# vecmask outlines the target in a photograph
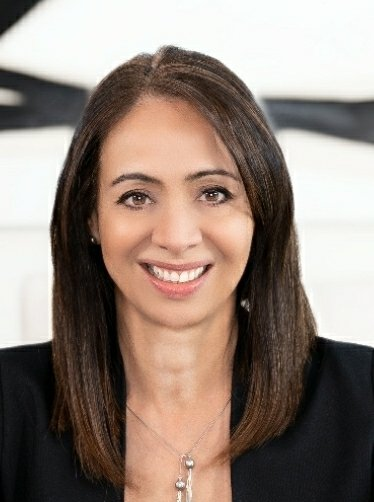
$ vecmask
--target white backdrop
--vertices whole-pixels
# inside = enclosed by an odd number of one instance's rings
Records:
[[[317,0],[313,4],[294,0],[255,2],[242,0],[234,2],[221,1],[171,0],[126,2],[122,0],[44,0],[0,38],[0,66],[50,79],[92,87],[111,69],[138,52],[154,51],[161,45],[170,43],[209,54],[222,60],[245,81],[258,98],[275,96],[299,98],[374,99],[374,40],[372,34],[374,3],[370,0],[345,1],[339,0]],[[294,186],[304,282],[317,318],[321,335],[374,345],[374,317],[370,307],[374,296],[374,145],[350,141],[294,130],[280,132],[278,138],[285,152]],[[68,126],[0,132],[0,347],[43,340],[50,337],[50,300],[51,272],[49,255],[48,226],[57,177],[73,131]],[[17,104],[21,96],[0,88],[0,104]]]

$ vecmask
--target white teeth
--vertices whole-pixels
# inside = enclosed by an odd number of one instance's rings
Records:
[[[207,267],[201,267],[188,271],[179,272],[175,271],[166,270],[153,265],[148,265],[149,271],[159,279],[166,282],[181,283],[188,282],[194,280],[202,275],[206,268]]]
[[[170,274],[170,280],[173,282],[178,282],[179,280],[179,274],[176,272],[172,271]]]
[[[180,276],[179,278],[179,282],[182,283],[187,282],[189,279],[189,275],[187,271],[183,271]]]
[[[149,269],[153,271],[154,275],[157,275],[155,276],[161,279],[163,278],[163,271],[157,267],[155,266],[153,267],[149,266]]]
[[[199,267],[195,272],[195,279],[200,276],[203,272],[204,271],[204,267]]]

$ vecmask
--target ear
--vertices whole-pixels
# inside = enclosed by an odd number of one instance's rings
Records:
[[[90,233],[90,235],[94,237],[98,245],[99,243],[100,245],[100,235],[98,221],[98,217],[97,212],[95,209],[88,220],[88,225]]]

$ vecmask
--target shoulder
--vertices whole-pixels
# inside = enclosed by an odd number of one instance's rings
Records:
[[[7,421],[11,429],[17,423],[25,420],[36,423],[41,412],[47,420],[53,399],[54,385],[51,342],[0,349],[0,420]]]
[[[50,357],[52,350],[52,341],[46,341],[48,342],[16,346],[4,348],[0,349],[0,361],[4,361],[9,360],[9,361],[26,360],[36,355],[44,357],[49,354]]]
[[[341,352],[342,351],[368,353],[372,354],[374,350],[374,347],[366,345],[353,342],[343,341],[339,341],[320,336],[315,338],[316,347],[327,349],[331,351]]]
[[[374,348],[369,346],[351,342],[336,341],[323,337],[317,337],[315,341],[307,368],[308,376],[306,390],[306,399],[309,403],[325,405],[324,403],[329,402],[329,411],[333,413],[344,410],[350,414],[372,421],[374,416]]]
[[[334,368],[335,371],[340,371],[346,375],[356,376],[363,372],[370,373],[373,367],[374,359],[374,348],[366,345],[350,342],[338,341],[323,337],[317,337],[312,352],[312,357],[318,359],[323,368]]]
[[[0,377],[3,384],[16,385],[18,381],[23,381],[27,380],[31,383],[50,374],[52,367],[52,345],[50,341],[44,343],[25,345],[0,349]]]

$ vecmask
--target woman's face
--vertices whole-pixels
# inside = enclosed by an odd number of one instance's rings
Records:
[[[98,207],[89,222],[92,233],[100,244],[106,268],[115,285],[117,307],[144,320],[176,328],[201,322],[225,310],[232,313],[235,305],[235,290],[245,268],[249,255],[254,228],[250,206],[237,168],[227,149],[207,120],[191,105],[181,100],[169,100],[159,97],[146,97],[139,103],[113,128],[102,147],[99,175]]]

